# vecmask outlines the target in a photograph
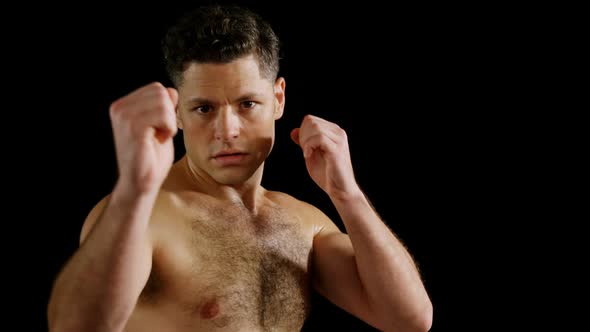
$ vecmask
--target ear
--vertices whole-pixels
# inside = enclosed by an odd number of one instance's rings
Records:
[[[181,113],[179,109],[179,108],[178,104],[175,109],[176,117],[176,122],[178,129],[182,130],[183,129],[183,125],[181,117]]]
[[[274,95],[277,101],[275,105],[274,115],[274,119],[277,120],[281,118],[283,114],[285,103],[285,91],[286,83],[284,78],[282,77],[278,77],[274,84]]]

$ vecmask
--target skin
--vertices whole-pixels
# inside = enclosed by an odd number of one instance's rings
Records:
[[[286,81],[281,77],[274,82],[260,76],[256,58],[250,55],[226,64],[193,63],[187,66],[178,91],[156,83],[145,86],[114,102],[110,108],[120,176],[112,193],[99,202],[89,214],[82,229],[80,247],[59,274],[53,289],[48,309],[50,331],[142,331],[146,330],[203,331],[299,331],[309,310],[309,292],[311,286],[334,303],[380,330],[389,331],[428,331],[432,320],[432,306],[411,257],[402,244],[381,220],[355,181],[345,130],[328,121],[308,114],[291,133],[292,140],[300,146],[311,178],[330,196],[347,229],[343,234],[327,216],[313,206],[283,193],[266,190],[261,185],[265,159],[272,150],[275,132],[274,123],[284,114]],[[178,129],[182,130],[187,154],[174,164],[172,139]]]

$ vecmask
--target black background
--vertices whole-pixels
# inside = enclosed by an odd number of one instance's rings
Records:
[[[439,4],[389,5],[368,2],[332,5],[316,2],[264,3],[236,1],[255,10],[270,21],[283,43],[281,73],[286,79],[286,110],[278,124],[276,145],[267,164],[263,185],[269,189],[283,191],[319,206],[342,227],[327,197],[308,177],[299,148],[290,141],[289,131],[298,125],[305,114],[314,114],[335,122],[347,131],[357,180],[385,221],[408,247],[419,266],[435,307],[433,331],[459,331],[471,321],[486,321],[474,308],[473,297],[487,298],[500,278],[489,268],[497,263],[488,252],[504,250],[496,242],[493,249],[484,244],[490,237],[499,236],[516,215],[505,213],[525,200],[525,185],[529,184],[522,161],[528,152],[518,134],[523,116],[519,109],[525,78],[530,72],[528,53],[523,52],[529,41],[508,8],[453,6]],[[7,236],[6,241],[16,241],[7,272],[26,285],[15,287],[14,312],[24,315],[19,324],[32,325],[23,330],[46,330],[45,312],[52,281],[77,246],[80,227],[90,208],[111,189],[116,179],[116,164],[108,114],[109,103],[138,87],[156,80],[170,85],[162,66],[159,43],[166,26],[197,2],[173,1],[149,4],[85,4],[23,6],[4,13],[19,18],[7,31],[5,54],[7,71],[16,74],[7,100],[17,106],[7,109],[11,130],[5,164],[16,166],[7,176],[21,179],[8,206],[17,210],[18,237]],[[367,331],[372,328],[316,296],[314,310],[306,328],[310,330]],[[182,153],[182,142],[176,137],[177,156]]]

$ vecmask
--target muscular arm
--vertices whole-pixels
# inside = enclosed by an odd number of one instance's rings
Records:
[[[173,137],[177,130],[174,110],[179,96],[175,89],[165,87],[160,83],[154,82],[140,88],[112,103],[109,112],[113,129],[119,173],[119,178],[111,197],[98,204],[85,221],[81,236],[81,246],[60,272],[54,284],[48,307],[48,318],[50,331],[101,331],[110,332],[122,330],[133,310],[139,296],[148,279],[151,268],[153,247],[148,232],[148,224],[160,187],[173,163]]]
[[[139,295],[148,278],[151,267],[152,249],[147,227],[154,200],[155,194],[137,196],[126,193],[120,188],[116,188],[109,199],[105,199],[98,204],[89,215],[83,226],[81,237],[81,246],[64,267],[55,281],[48,308],[49,331],[121,331],[132,311]]]
[[[319,291],[350,312],[374,326],[385,331],[427,331],[431,326],[432,307],[416,267],[410,255],[403,245],[381,220],[364,195],[359,191],[357,195],[331,199],[345,224],[348,235],[338,231],[336,227],[327,226],[316,237],[314,244],[314,267],[318,272],[316,283]]]
[[[319,292],[338,305],[374,326],[386,331],[426,331],[430,329],[432,321],[432,305],[412,258],[401,243],[381,220],[356,182],[349,153],[347,135],[342,128],[324,119],[309,115],[304,117],[300,128],[295,128],[291,133],[292,138],[302,149],[307,169],[314,182],[328,194],[343,221],[348,234],[343,234],[330,222],[325,222],[325,215],[321,217],[323,228],[315,237],[313,253],[314,283]]]

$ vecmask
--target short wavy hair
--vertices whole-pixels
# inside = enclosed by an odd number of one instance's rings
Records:
[[[164,57],[166,71],[173,83],[178,87],[182,82],[182,74],[187,65],[193,62],[202,63],[227,63],[246,55],[253,54],[257,57],[261,76],[274,82],[278,76],[279,66],[279,39],[268,22],[264,20],[257,14],[246,8],[236,6],[208,5],[198,8],[184,15],[173,25],[167,30],[162,41],[162,49]]]

